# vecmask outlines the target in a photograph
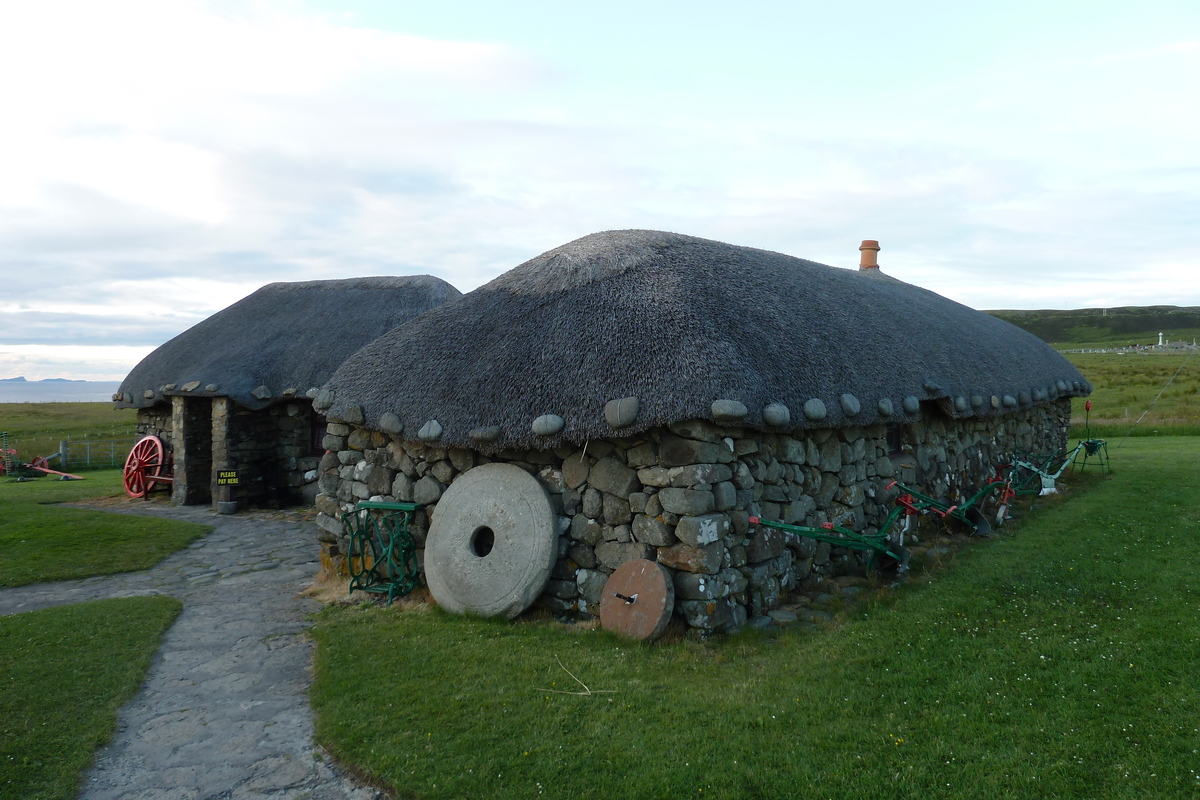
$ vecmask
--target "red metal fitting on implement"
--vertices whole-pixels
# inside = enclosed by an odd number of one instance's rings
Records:
[[[754,524],[756,525],[760,523],[760,517],[756,516],[750,516],[748,519],[749,524]]]
[[[831,522],[826,522],[821,524],[820,528],[827,530],[834,530],[835,525]]]

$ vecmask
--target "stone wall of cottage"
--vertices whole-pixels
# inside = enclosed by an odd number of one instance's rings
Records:
[[[311,440],[314,417],[309,399],[285,401],[259,410],[249,410],[226,397],[171,397],[171,406],[161,405],[138,410],[138,436],[157,435],[174,458],[175,481],[172,487],[172,501],[184,506],[224,500],[224,489],[215,485],[217,469],[238,469],[240,484],[230,489],[230,498],[247,507],[276,507],[295,503],[314,504],[317,491],[317,468],[321,457],[312,454]]]
[[[564,446],[551,450],[507,451],[492,455],[413,442],[331,419],[320,466],[317,523],[323,569],[344,573],[347,541],[339,517],[361,499],[420,502],[412,527],[419,555],[442,493],[460,475],[482,463],[511,462],[536,476],[547,491],[559,522],[559,557],[539,604],[562,616],[598,616],[601,591],[611,571],[629,559],[648,558],[666,566],[673,576],[676,595],[675,615],[700,632],[732,630],[778,606],[788,590],[856,568],[866,554],[748,523],[751,515],[814,527],[830,522],[858,531],[876,531],[891,510],[897,491],[885,488],[896,479],[927,494],[958,502],[971,496],[1016,451],[1049,453],[1065,445],[1070,415],[1069,401],[1063,400],[996,417],[952,421],[931,404],[922,410],[923,421],[890,431],[884,425],[799,431],[783,436],[694,420],[628,438],[588,442],[587,447]]]
[[[172,434],[173,430],[173,418],[170,403],[161,403],[150,407],[138,409],[136,431],[139,439],[145,436],[152,435],[158,437],[163,443],[165,448],[170,452],[173,448]]]
[[[239,485],[234,489],[232,498],[247,506],[274,507],[300,502],[313,503],[315,499],[316,468],[320,459],[310,453],[312,417],[311,403],[304,399],[276,404],[259,410],[250,410],[224,397],[213,398],[212,434],[213,462],[220,469],[239,469]],[[213,497],[218,496],[214,472]]]

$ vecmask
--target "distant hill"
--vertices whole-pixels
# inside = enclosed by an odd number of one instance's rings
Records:
[[[45,383],[86,383],[86,380],[76,379],[54,378],[47,378],[34,382]],[[30,382],[23,376],[17,376],[19,377],[0,379],[0,382]]]
[[[1150,306],[1146,307],[1124,307],[1069,310],[992,310],[987,313],[1011,323],[1052,344],[1090,346],[1113,346],[1131,344],[1157,344],[1160,331],[1169,340],[1191,340],[1200,335],[1200,307]]]

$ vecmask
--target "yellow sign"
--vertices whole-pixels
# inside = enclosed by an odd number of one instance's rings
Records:
[[[239,474],[237,470],[218,470],[216,484],[219,486],[234,486],[239,485]]]

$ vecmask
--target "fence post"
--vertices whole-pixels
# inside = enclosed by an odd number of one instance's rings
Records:
[[[91,442],[85,442],[86,454],[86,466],[90,467],[92,466],[91,457],[91,450],[90,446]]]
[[[69,452],[67,440],[60,440],[59,447],[59,469],[65,471],[68,467],[68,458]]]

